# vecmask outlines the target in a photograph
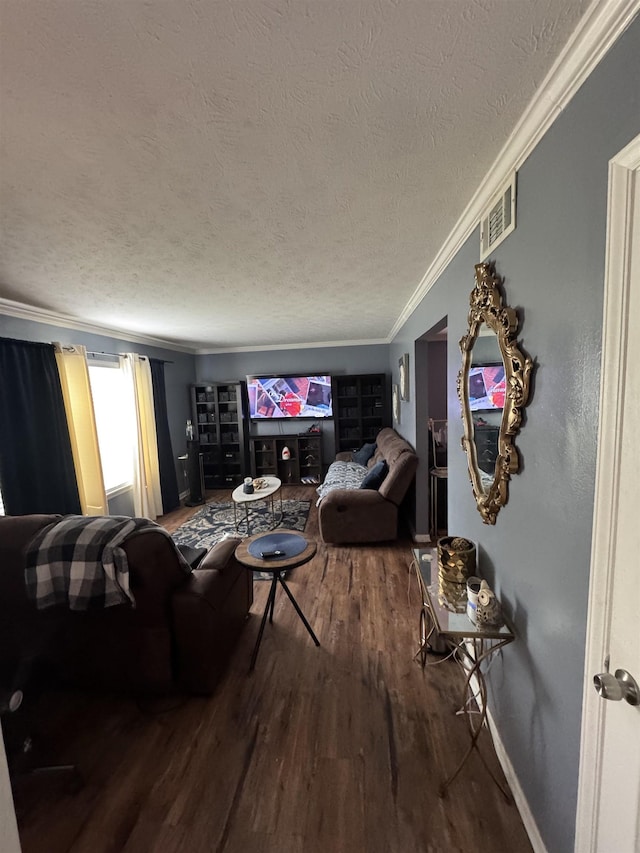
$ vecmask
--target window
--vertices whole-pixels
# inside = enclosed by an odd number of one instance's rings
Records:
[[[108,495],[130,486],[133,481],[133,466],[136,431],[135,409],[132,390],[118,362],[108,361],[102,361],[89,365],[89,375],[93,400],[105,489]]]

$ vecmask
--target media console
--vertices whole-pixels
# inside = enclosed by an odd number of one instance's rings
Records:
[[[278,477],[283,484],[319,484],[323,478],[322,457],[322,434],[305,433],[296,435],[270,435],[251,437],[249,441],[250,449],[252,476],[259,477],[269,475]]]

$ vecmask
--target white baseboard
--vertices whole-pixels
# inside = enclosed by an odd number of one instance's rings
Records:
[[[536,823],[518,779],[507,753],[501,740],[496,726],[489,710],[487,716],[487,723],[498,759],[502,768],[532,846],[535,853],[547,853],[547,849],[541,837]]]
[[[498,758],[529,839],[535,853],[548,853],[541,837],[536,823],[507,752],[500,737],[498,729],[494,721],[489,708],[487,708],[486,719],[489,732]],[[481,704],[479,700],[479,685],[475,675],[470,681],[470,688],[477,698],[477,703],[482,711]]]

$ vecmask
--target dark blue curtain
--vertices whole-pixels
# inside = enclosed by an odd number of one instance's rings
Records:
[[[40,513],[82,514],[61,387],[53,345],[0,338],[0,480],[6,515],[16,515]]]
[[[157,439],[161,492],[164,514],[180,506],[179,493],[175,464],[171,443],[167,411],[164,362],[149,358],[152,380]]]

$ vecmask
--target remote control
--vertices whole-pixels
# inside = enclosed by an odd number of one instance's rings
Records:
[[[284,552],[280,550],[274,550],[272,551],[261,551],[261,557],[266,559],[267,558],[271,558],[284,556]]]

